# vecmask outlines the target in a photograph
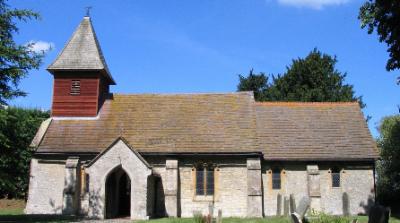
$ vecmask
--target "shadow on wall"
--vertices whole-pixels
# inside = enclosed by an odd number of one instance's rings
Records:
[[[98,190],[96,191],[90,191],[89,196],[89,204],[91,211],[89,210],[89,211],[93,217],[94,218],[99,218],[100,214],[104,212],[103,211],[99,204],[101,200],[101,196],[99,191]]]
[[[177,169],[178,173],[177,174],[177,217],[181,217],[181,190],[180,181],[181,183],[180,179],[179,166]]]
[[[49,203],[51,207],[52,211],[52,213],[57,214],[61,214],[62,212],[62,206],[56,206],[55,201],[53,199],[49,199]]]
[[[154,199],[153,213],[153,217],[158,218],[162,217],[166,217],[165,197],[164,188],[162,180],[163,179],[159,176],[153,175],[154,189],[154,195],[153,199]]]
[[[351,212],[350,211],[350,200],[349,196],[347,192],[344,192],[342,195],[342,212],[344,216],[350,216]]]

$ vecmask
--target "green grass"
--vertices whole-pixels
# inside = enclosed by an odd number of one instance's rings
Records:
[[[24,213],[23,214],[23,209],[19,208],[15,208],[13,209],[0,209],[0,216],[3,215],[23,215]]]
[[[70,217],[49,215],[24,215],[23,210],[25,206],[25,202],[22,200],[0,200],[0,222],[4,220],[8,222],[69,222],[74,219]],[[264,218],[224,218],[222,223],[291,223],[290,219],[286,217],[268,217]],[[154,219],[146,221],[135,221],[135,223],[193,223],[195,222],[193,218],[162,218],[158,219]],[[325,222],[333,223],[342,222],[336,218],[328,216],[322,221],[313,221],[310,223],[327,223]],[[368,216],[355,216],[348,219],[358,218],[359,223],[368,223]],[[392,223],[400,223],[400,219],[392,217],[389,222]]]
[[[223,219],[223,223],[245,223],[243,222],[250,223],[263,223],[267,222],[276,223],[290,223],[290,221],[288,218],[278,217],[269,217],[265,218],[225,218]],[[137,223],[192,223],[195,221],[191,218],[159,218],[161,219],[156,219],[145,221],[137,221]]]
[[[265,218],[225,218],[223,219],[223,223],[291,223],[290,219],[285,217],[267,217]],[[145,221],[138,221],[135,223],[192,223],[194,222],[192,218],[159,218],[161,219],[156,219]],[[368,221],[368,217],[366,216],[353,216],[355,217],[350,217],[350,219],[357,218],[359,223],[367,223]],[[392,217],[389,222],[392,223],[400,223],[400,219],[394,218]]]

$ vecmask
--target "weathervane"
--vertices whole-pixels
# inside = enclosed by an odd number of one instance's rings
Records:
[[[92,8],[92,6],[87,6],[86,8],[85,6],[86,12],[86,17],[89,17],[90,15],[90,11]]]

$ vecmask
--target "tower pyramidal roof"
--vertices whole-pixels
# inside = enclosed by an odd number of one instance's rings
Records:
[[[67,43],[64,48],[55,60],[47,69],[49,72],[53,73],[57,71],[100,71],[104,76],[111,84],[116,84],[112,77],[108,69],[106,62],[102,53],[101,48],[95,33],[90,17],[85,16],[75,31],[70,39]]]

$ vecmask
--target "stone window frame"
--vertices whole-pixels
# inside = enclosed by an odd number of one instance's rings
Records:
[[[80,172],[80,194],[82,197],[86,195],[85,194],[89,192],[89,182],[90,184],[89,174],[86,172],[84,167],[82,165]]]
[[[272,166],[267,170],[268,180],[268,187],[270,191],[275,191],[280,192],[284,190],[284,188],[286,181],[286,170],[284,167],[280,166]],[[274,189],[273,186],[273,170],[275,169],[279,169],[280,171],[280,188],[278,189]]]
[[[192,179],[193,187],[192,185],[193,193],[193,201],[208,201],[206,202],[213,201],[217,201],[219,196],[218,185],[219,174],[220,170],[219,166],[214,163],[210,162],[196,162],[192,167]],[[198,195],[197,192],[197,169],[199,166],[203,166],[205,168],[212,168],[214,173],[214,191],[213,195],[206,195],[208,194],[202,195]],[[202,177],[207,178],[206,174],[205,173]],[[206,185],[206,181],[204,181],[204,185]]]
[[[343,184],[343,179],[344,179],[343,177],[345,172],[344,168],[336,166],[332,166],[334,167],[328,169],[329,177],[329,187],[332,189],[341,189]],[[332,172],[333,174],[333,169],[337,169],[339,174],[339,187],[334,187],[333,184],[333,177]]]

